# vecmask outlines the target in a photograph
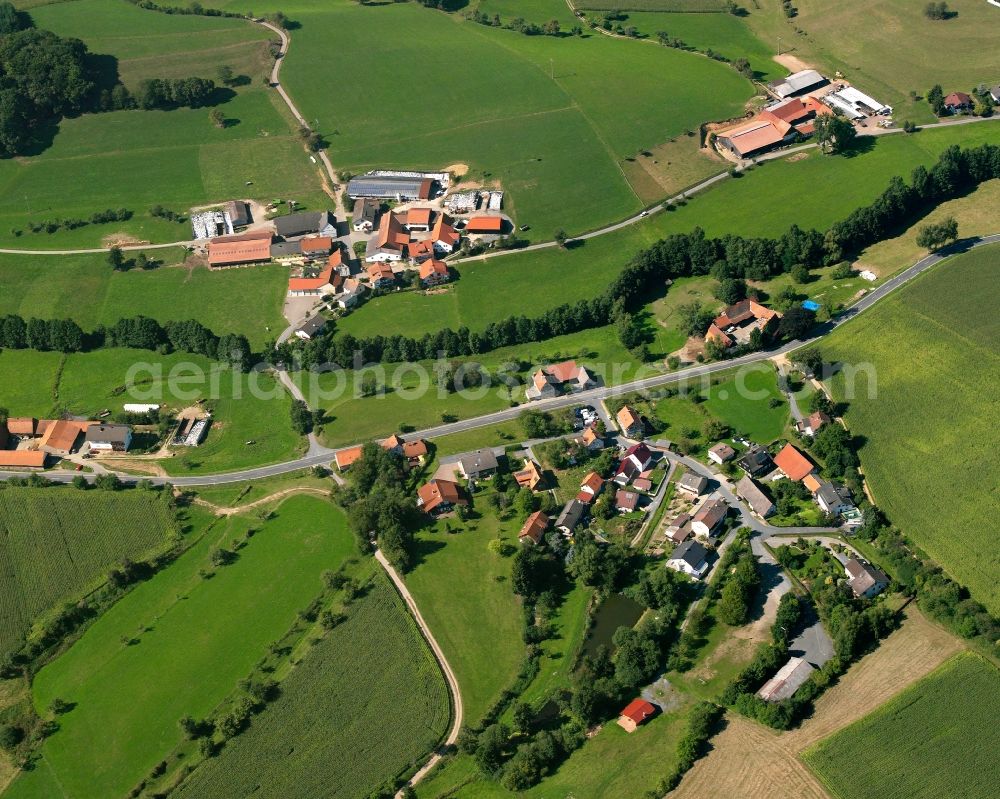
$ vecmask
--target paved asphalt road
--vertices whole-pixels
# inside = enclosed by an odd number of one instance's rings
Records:
[[[1000,233],[963,241],[925,257],[876,288],[834,320],[818,327],[809,338],[790,342],[775,350],[757,352],[734,359],[692,367],[614,386],[598,388],[510,408],[489,414],[412,432],[413,437],[430,438],[491,426],[501,422],[515,419],[528,407],[535,410],[552,410],[583,404],[595,405],[607,398],[641,390],[647,390],[763,361],[818,341],[835,329],[869,308],[890,293],[948,257],[983,245],[1000,243]],[[155,484],[170,483],[179,487],[217,485],[265,478],[319,465],[328,465],[337,450],[316,445],[304,456],[290,461],[229,473],[182,477],[138,477],[130,475],[119,475],[125,483],[148,479]],[[46,477],[55,481],[68,481],[75,477],[74,472],[46,472]],[[0,475],[0,479],[6,479],[19,473],[9,472]]]

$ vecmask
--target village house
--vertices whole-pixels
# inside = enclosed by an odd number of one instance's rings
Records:
[[[414,468],[423,465],[426,461],[429,451],[426,440],[421,439],[404,442],[402,454],[409,467]]]
[[[604,485],[604,481],[597,472],[591,472],[586,475],[581,484],[579,492],[576,498],[578,501],[589,504],[593,502],[600,494]]]
[[[728,505],[721,498],[712,498],[704,502],[694,515],[692,521],[692,529],[695,535],[706,538],[711,538],[723,523],[728,513]]]
[[[280,237],[286,239],[309,235],[316,235],[326,237],[337,237],[337,230],[334,216],[326,210],[316,212],[302,212],[278,216],[273,219],[276,234]]]
[[[426,513],[436,516],[451,511],[456,505],[467,505],[468,501],[465,497],[460,485],[452,481],[441,479],[433,479],[418,489],[417,506]]]
[[[820,429],[831,421],[829,416],[825,413],[821,411],[815,411],[796,424],[796,428],[800,434],[805,436],[814,437]]]
[[[445,254],[453,252],[458,246],[460,239],[460,234],[456,231],[452,225],[451,220],[447,215],[442,213],[438,217],[431,232],[430,241],[433,247],[436,252]]]
[[[737,484],[736,489],[738,494],[750,507],[753,512],[758,516],[765,519],[774,514],[776,508],[773,502],[758,484],[750,476],[744,476]]]
[[[823,480],[814,495],[817,504],[824,512],[831,515],[840,515],[857,509],[850,491],[845,485]]]
[[[527,458],[524,463],[524,467],[513,474],[514,479],[520,487],[535,491],[542,487],[544,480],[540,467],[531,459]]]
[[[314,236],[301,239],[299,243],[303,255],[307,260],[318,259],[325,259],[329,257],[334,246],[334,239],[328,236]]]
[[[379,205],[374,199],[368,198],[360,198],[354,203],[352,217],[352,226],[354,231],[369,234],[374,231],[379,211]]]
[[[84,439],[91,451],[104,452],[127,452],[131,445],[132,439],[132,430],[128,425],[116,424],[92,424],[86,428]]]
[[[616,420],[619,428],[626,437],[634,439],[642,438],[645,431],[641,416],[627,405],[624,405],[616,415]]]
[[[595,431],[593,427],[587,426],[577,440],[591,452],[599,451],[604,449],[605,443],[603,438]]]
[[[376,262],[368,265],[366,272],[369,283],[373,290],[385,290],[393,288],[396,283],[396,276],[392,269],[387,263],[381,262]]]
[[[950,114],[957,114],[973,110],[974,104],[972,97],[968,94],[963,92],[952,92],[945,97],[943,101],[944,106]]]
[[[367,241],[364,261],[370,264],[375,263],[398,262],[404,259],[410,240],[410,236],[403,228],[399,216],[391,211],[382,216],[377,234]]]
[[[781,314],[751,299],[746,299],[728,307],[713,320],[705,335],[705,341],[715,341],[726,349],[750,342],[752,333],[757,330],[763,335],[773,330],[781,316]]]
[[[380,446],[386,451],[390,453],[402,456],[405,442],[403,438],[397,434],[393,434],[380,442]]]
[[[625,486],[649,467],[653,458],[652,453],[646,445],[641,442],[630,447],[625,451],[615,475],[614,481],[621,486]]]
[[[491,476],[497,471],[499,464],[497,458],[492,449],[480,449],[460,458],[458,462],[462,474],[468,479],[476,480]]]
[[[345,471],[362,456],[362,446],[356,446],[341,450],[335,453],[335,463],[340,471]]]
[[[815,465],[800,451],[789,442],[774,458],[774,463],[786,478],[795,481],[800,481],[815,470]]]
[[[774,470],[775,466],[774,462],[769,452],[758,445],[753,445],[738,462],[739,467],[749,476],[754,477],[758,477],[769,473]]]
[[[337,286],[343,284],[343,278],[339,275],[335,275],[333,266],[329,265],[318,272],[312,270],[304,273],[299,277],[289,277],[287,295],[297,297],[302,296],[320,296],[336,293]]]
[[[566,504],[558,516],[555,523],[556,528],[568,536],[572,535],[574,529],[582,520],[587,510],[587,505],[577,499],[573,499]]]
[[[543,367],[534,373],[531,386],[526,389],[525,396],[530,400],[557,396],[565,391],[579,391],[594,387],[596,383],[586,368],[582,366],[577,366],[576,361],[570,360]]]
[[[536,511],[530,515],[521,529],[518,534],[519,540],[523,543],[529,542],[536,545],[541,543],[543,537],[549,526],[550,521],[547,515],[541,511]]]
[[[889,577],[883,572],[877,569],[870,564],[856,558],[851,558],[845,565],[845,572],[848,579],[848,584],[857,597],[871,598],[882,592],[890,583]]]
[[[425,261],[420,265],[419,272],[419,276],[422,284],[426,287],[440,285],[449,281],[450,277],[449,271],[447,266],[444,262],[433,258]]]
[[[683,542],[693,535],[693,531],[691,527],[691,516],[687,513],[681,513],[670,522],[666,528],[666,536],[673,544],[679,544]]]
[[[708,570],[707,556],[708,551],[701,543],[688,539],[676,547],[666,562],[667,567],[696,579],[700,579]]]
[[[792,657],[758,692],[758,696],[765,701],[775,702],[791,698],[795,693],[807,680],[814,670],[813,666],[801,657]]]
[[[725,442],[719,442],[708,450],[707,456],[709,460],[719,465],[723,465],[730,460],[735,457],[736,453],[735,449]]]
[[[642,698],[637,698],[632,701],[622,710],[617,722],[618,725],[628,733],[634,732],[639,726],[643,724],[656,714],[656,707]]]
[[[677,490],[696,498],[702,494],[707,490],[709,482],[707,478],[693,471],[687,471],[677,482]]]
[[[213,267],[221,267],[247,265],[267,262],[271,261],[271,234],[267,232],[258,232],[234,236],[221,237],[211,240],[208,244],[208,266]]]
[[[637,492],[622,489],[617,489],[615,496],[615,507],[618,512],[623,514],[637,511],[639,502],[640,496]]]
[[[46,425],[39,442],[39,449],[53,455],[64,457],[73,453],[77,447],[77,441],[83,431],[93,423],[70,420],[55,420],[47,423],[43,420],[39,425]]]

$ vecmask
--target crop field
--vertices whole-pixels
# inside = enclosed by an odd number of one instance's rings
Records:
[[[908,96],[911,90],[921,97],[936,83],[940,83],[946,92],[967,91],[980,83],[995,84],[996,60],[991,54],[995,37],[998,9],[983,0],[955,0],[947,5],[958,15],[945,21],[929,21],[923,14],[924,4],[905,0],[851,0],[833,5],[819,0],[801,0],[795,3],[799,13],[794,20],[777,22],[780,11],[779,0],[760,0],[766,9],[747,18],[753,26],[759,18],[771,15],[770,21],[785,43],[783,49],[833,74],[838,69],[863,91],[894,107],[897,119],[911,118],[918,122],[931,121],[932,116],[926,102],[913,103]],[[793,28],[805,32],[802,36],[793,33]]]
[[[861,457],[874,498],[895,523],[972,594],[996,613],[1000,608],[1000,561],[989,525],[982,522],[981,511],[995,501],[994,491],[998,481],[997,461],[984,431],[991,429],[991,398],[1000,378],[1000,330],[994,311],[1000,297],[995,271],[1000,249],[994,245],[950,259],[834,334],[821,346],[825,359],[859,367],[853,389],[844,370],[830,381],[835,396],[849,403],[845,419],[853,432],[866,438]],[[861,369],[873,370],[874,380]]]
[[[138,491],[114,492],[88,491],[66,488],[7,488],[0,493],[0,655],[10,651],[28,631],[38,616],[63,601],[70,599],[102,579],[110,566],[126,558],[135,560],[164,542],[170,523],[169,514],[156,494]]]
[[[354,172],[373,167],[437,167],[463,162],[471,167],[467,181],[499,181],[509,193],[507,210],[547,239],[557,226],[579,233],[642,207],[621,171],[620,161],[712,118],[733,116],[751,94],[750,85],[727,66],[688,53],[610,39],[604,36],[564,37],[527,36],[474,23],[409,4],[364,7],[344,1],[318,6],[306,1],[285,10],[301,23],[282,78],[308,119],[318,119],[319,129],[329,136],[331,161]],[[443,80],[439,62],[424,54],[438,48],[447,54],[447,63],[464,65]],[[343,83],[335,76],[363,68],[367,81]],[[407,63],[407,82],[421,91],[403,91],[397,64]],[[388,107],[406,125],[386,124],[382,110]],[[380,40],[379,52],[362,47],[375,30]],[[356,112],[347,118],[332,111],[333,101]],[[381,52],[392,52],[392,59],[380,58]],[[699,88],[707,85],[714,89],[707,95]]]
[[[209,552],[245,533],[253,520],[239,517],[215,521],[201,540],[164,571],[138,586],[92,625],[72,648],[37,674],[32,686],[34,702],[41,713],[56,696],[76,706],[61,718],[58,731],[46,740],[36,769],[22,773],[4,796],[16,799],[71,796],[75,799],[98,799],[126,794],[181,740],[177,722],[183,716],[204,717],[248,674],[270,645],[293,625],[297,615],[321,590],[320,572],[336,568],[354,549],[343,515],[328,502],[308,497],[293,497],[281,505],[272,519],[255,525],[259,529],[232,564],[218,568],[210,580],[199,573],[211,567]]]
[[[868,716],[832,736],[804,754],[804,758],[837,799],[859,799],[876,795],[888,799],[921,799],[945,795],[979,799],[995,796],[997,781],[995,722],[1000,710],[1000,673],[994,665],[973,654],[961,654]]]
[[[76,0],[31,9],[39,25],[83,39],[93,52],[117,57],[123,80],[133,86],[143,77],[194,75],[216,79],[215,70],[222,63],[253,80],[235,88],[230,98],[218,106],[228,120],[224,129],[214,127],[205,108],[87,114],[62,121],[51,146],[36,156],[0,161],[0,227],[5,245],[25,249],[48,249],[99,246],[104,236],[123,234],[140,241],[189,240],[191,227],[150,216],[148,209],[157,203],[180,213],[193,206],[249,195],[257,199],[296,198],[307,208],[325,205],[317,171],[294,136],[283,105],[259,80],[265,68],[261,56],[267,31],[244,21],[156,13],[116,0]],[[29,223],[69,217],[89,218],[94,212],[125,207],[133,212],[131,220],[47,233],[31,233]]]
[[[733,713],[727,715],[725,728],[712,739],[712,750],[692,768],[672,795],[680,799],[711,799],[722,796],[738,799],[753,799],[765,795],[770,799],[830,799],[815,775],[798,758],[803,750],[870,713],[892,697],[932,671],[961,649],[958,641],[935,624],[930,623],[911,606],[900,628],[883,641],[877,650],[856,663],[817,700],[814,713],[792,732],[779,733]]]
[[[164,266],[151,271],[135,269],[125,272],[112,271],[104,255],[75,255],[44,259],[37,255],[19,255],[0,254],[0,283],[4,288],[0,301],[0,314],[18,314],[25,318],[72,318],[86,330],[93,330],[98,324],[112,325],[120,318],[144,315],[162,322],[195,319],[219,334],[240,333],[246,335],[253,347],[260,348],[286,326],[281,313],[288,273],[287,268],[269,265],[242,269],[210,270],[204,266],[182,266],[183,250],[152,250],[147,253],[151,258],[162,259]]]
[[[174,796],[213,799],[253,797],[323,796],[347,799],[368,795],[386,780],[419,761],[439,742],[449,724],[449,696],[440,670],[394,589],[380,571],[373,587],[350,607],[347,619],[315,646],[281,684],[281,696],[246,732],[229,743],[220,755],[202,764]],[[274,754],[280,751],[289,753],[275,769]]]
[[[660,213],[624,229],[589,240],[569,250],[554,248],[457,263],[461,278],[448,293],[426,297],[408,291],[365,306],[339,323],[339,329],[360,335],[395,333],[417,336],[445,327],[463,324],[475,329],[511,315],[535,315],[562,303],[591,297],[604,288],[635,253],[666,235],[702,227],[709,234],[778,235],[789,228],[788,208],[794,208],[798,226],[823,229],[880,194],[894,175],[908,175],[916,165],[932,163],[948,145],[975,146],[995,139],[994,123],[924,131],[913,136],[889,136],[873,142],[870,150],[850,156],[824,156],[813,150],[800,159],[772,161],[737,180],[728,180],[672,212]],[[837,185],[835,194],[815,189],[823,185]],[[769,197],[766,205],[759,202],[762,195]],[[518,290],[531,285],[531,292]]]
[[[462,693],[467,724],[475,724],[516,676],[524,655],[524,646],[521,636],[521,609],[509,583],[511,559],[498,556],[487,550],[488,542],[499,535],[516,546],[521,522],[515,519],[501,522],[484,507],[480,518],[464,522],[456,518],[439,521],[418,534],[417,565],[406,576],[406,583],[455,672]],[[479,494],[479,500],[485,507],[485,500]]]

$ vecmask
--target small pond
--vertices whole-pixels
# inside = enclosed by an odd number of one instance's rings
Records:
[[[644,607],[630,598],[620,594],[613,594],[602,603],[594,614],[594,620],[583,648],[583,656],[593,656],[602,645],[611,649],[613,635],[618,628],[623,626],[630,627],[634,626],[644,612]]]

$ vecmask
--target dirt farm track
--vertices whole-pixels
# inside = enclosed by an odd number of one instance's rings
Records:
[[[712,799],[723,796],[732,799],[827,799],[828,793],[797,756],[801,751],[867,714],[928,673],[962,648],[954,637],[926,620],[916,609],[912,607],[900,629],[891,634],[876,651],[853,666],[838,683],[823,694],[817,702],[814,715],[798,729],[785,733],[778,733],[733,713],[727,714],[727,727],[712,740],[712,751],[694,765],[672,796],[682,799]]]

